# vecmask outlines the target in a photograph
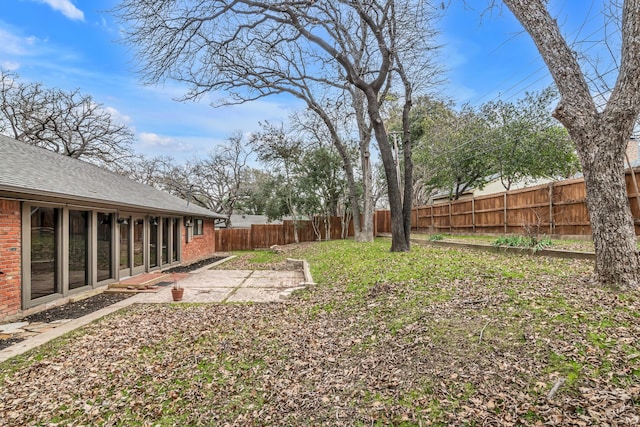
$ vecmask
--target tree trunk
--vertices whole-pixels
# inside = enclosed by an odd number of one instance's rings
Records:
[[[608,96],[606,107],[599,112],[577,59],[579,55],[569,46],[563,37],[556,20],[552,18],[547,9],[547,2],[542,0],[503,0],[531,36],[547,65],[561,94],[561,100],[553,115],[563,123],[576,145],[585,177],[587,201],[596,256],[596,277],[601,284],[624,289],[638,289],[640,282],[640,266],[633,221],[628,201],[624,173],[624,152],[640,110],[640,0],[625,0],[622,4],[622,45],[618,76],[615,86]]]
[[[349,191],[349,197],[351,204],[352,219],[354,224],[355,240],[360,241],[358,237],[361,229],[360,212],[358,193],[358,189],[355,180],[354,171],[349,152],[337,132],[332,120],[328,115],[318,104],[307,99],[307,106],[317,114],[322,119],[330,133],[331,137],[331,142],[338,151],[343,163],[343,167],[345,172]]]
[[[368,111],[374,130],[385,172],[388,191],[388,196],[391,218],[391,229],[392,239],[391,252],[406,252],[410,250],[410,245],[405,233],[405,224],[401,191],[398,184],[398,179],[394,157],[385,127],[379,111],[376,95],[373,91],[367,91]]]
[[[583,164],[587,196],[586,200],[589,214],[596,257],[595,273],[599,282],[610,287],[625,289],[637,289],[640,283],[640,264],[635,235],[634,225],[627,194],[623,162],[624,150],[601,149],[611,145],[612,135],[607,132],[593,141],[578,142],[578,146],[586,146],[590,143],[596,147],[586,153],[579,149]]]
[[[360,148],[361,158],[361,163],[363,178],[363,208],[362,213],[363,217],[359,229],[356,229],[355,236],[356,241],[361,242],[372,242],[374,238],[373,223],[374,208],[373,203],[373,184],[372,169],[370,159],[369,139],[365,141],[361,140]]]

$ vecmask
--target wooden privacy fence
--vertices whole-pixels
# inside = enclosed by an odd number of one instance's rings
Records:
[[[551,235],[591,235],[591,229],[585,199],[586,194],[584,180],[580,178],[512,191],[419,207],[412,210],[412,230],[436,233],[505,233],[522,234],[530,230]],[[294,243],[294,222],[289,220],[279,224],[256,224],[248,228],[216,229],[216,251],[250,250],[285,244]],[[638,191],[638,172],[634,174],[628,171],[626,177],[627,192],[633,217],[640,220],[640,195]],[[391,232],[391,217],[388,209],[374,212],[374,228],[376,235]],[[298,235],[300,243],[318,240],[311,221],[298,221]],[[330,239],[339,239],[342,235],[342,221],[340,217],[330,217]],[[322,240],[327,240],[324,224],[319,222]],[[354,234],[353,222],[349,222],[347,235],[351,238]],[[640,235],[640,221],[635,221],[636,235]]]
[[[281,224],[254,224],[249,228],[215,229],[215,236],[216,240],[215,245],[217,251],[251,250],[253,249],[268,248],[274,245],[283,245],[295,242],[295,236],[294,221],[286,220]],[[314,231],[312,220],[298,221],[298,238],[300,242],[315,241],[319,239]],[[340,239],[342,235],[342,219],[338,217],[331,217],[329,223],[329,239]],[[317,222],[322,240],[327,240],[326,228],[323,221]],[[349,222],[347,232],[347,236],[354,236],[353,222]]]
[[[585,199],[586,193],[584,179],[568,180],[507,192],[418,207],[412,210],[412,229],[420,231],[458,233],[505,233],[522,234],[530,230],[552,235],[591,235],[591,229]],[[627,192],[633,217],[640,218],[640,195],[637,190],[638,185],[632,181],[638,177],[629,171],[626,176]],[[387,229],[388,225],[378,224],[378,230]],[[635,224],[636,235],[640,234],[640,225]]]

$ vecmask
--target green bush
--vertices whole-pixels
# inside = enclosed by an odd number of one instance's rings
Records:
[[[540,239],[535,237],[521,236],[504,236],[498,238],[492,242],[492,245],[497,247],[501,246],[516,247],[526,249],[530,249],[534,252],[549,247],[553,245],[551,239],[545,237]]]

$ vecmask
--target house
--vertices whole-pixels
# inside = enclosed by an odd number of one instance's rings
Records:
[[[236,214],[232,214],[230,218],[232,228],[251,228],[252,225],[257,224],[282,224],[282,220],[271,220],[265,215]],[[284,219],[289,219],[288,217]]]
[[[469,199],[486,195],[506,192],[498,174],[495,174],[487,178],[486,182],[481,188],[473,187],[466,190],[460,195],[459,200]],[[538,179],[526,179],[513,183],[512,184],[510,190],[515,190],[554,182],[554,179],[544,178],[540,178]],[[438,191],[430,197],[428,204],[432,204],[445,203],[450,201],[450,191]]]
[[[102,287],[126,277],[188,263],[212,256],[215,251],[214,221],[225,217],[169,194],[118,175],[94,165],[0,136],[0,320],[18,316],[33,309],[76,294]]]

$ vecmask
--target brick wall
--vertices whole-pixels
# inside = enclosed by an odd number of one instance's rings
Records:
[[[183,227],[182,232],[182,263],[188,263],[214,256],[215,250],[215,232],[213,220],[209,220],[205,219],[203,226],[203,235],[198,236],[194,235],[192,241],[186,244],[186,227]]]
[[[5,274],[0,274],[0,319],[13,315],[19,312],[21,308],[21,211],[20,202],[0,199],[0,271]]]

